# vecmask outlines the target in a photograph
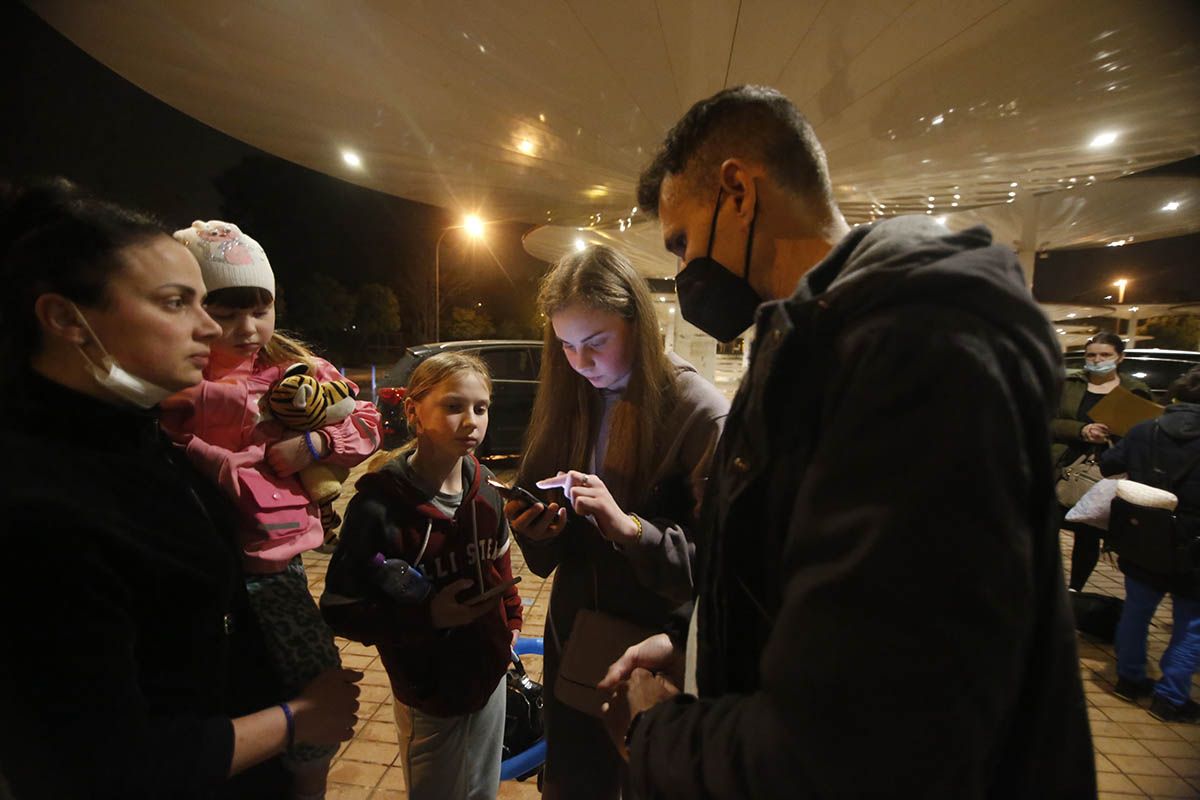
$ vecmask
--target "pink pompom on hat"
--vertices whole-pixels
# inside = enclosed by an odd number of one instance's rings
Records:
[[[264,289],[275,297],[275,281],[272,269],[263,248],[234,224],[217,220],[205,221],[196,220],[189,228],[176,231],[173,236],[193,254],[199,263],[206,288],[210,293],[221,289],[251,287]]]

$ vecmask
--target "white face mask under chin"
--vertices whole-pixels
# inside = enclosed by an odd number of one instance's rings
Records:
[[[80,311],[75,308],[78,317],[102,355],[100,363],[95,362],[86,352],[82,346],[76,346],[90,375],[99,385],[114,395],[142,409],[148,409],[160,403],[174,392],[136,376],[124,369],[108,353]]]

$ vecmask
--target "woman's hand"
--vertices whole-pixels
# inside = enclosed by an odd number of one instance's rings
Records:
[[[503,510],[512,530],[533,541],[543,541],[554,537],[561,533],[566,524],[566,510],[555,503],[547,505],[538,503],[531,506],[518,500],[511,500],[506,503]]]
[[[584,516],[591,516],[604,537],[618,544],[629,544],[637,541],[639,528],[636,522],[620,508],[603,482],[597,475],[571,471],[535,483],[541,489],[561,488],[577,513]]]
[[[291,475],[312,464],[314,460],[304,440],[305,433],[283,439],[269,446],[266,452],[266,461],[273,472],[277,475],[283,477]],[[311,440],[318,453],[323,456],[327,454],[328,449],[324,436],[314,433]]]
[[[482,602],[475,605],[469,605],[458,602],[457,595],[475,584],[471,579],[460,579],[446,586],[437,593],[431,602],[430,614],[432,623],[435,628],[446,628],[459,627],[470,623],[487,613],[496,611],[493,602]]]
[[[298,697],[289,703],[293,713],[295,726],[295,741],[317,746],[332,746],[348,740],[353,736],[353,727],[357,718],[359,687],[355,684],[364,677],[362,672],[339,668],[331,668],[322,672],[306,686]]]
[[[1093,444],[1101,444],[1107,442],[1110,436],[1110,432],[1106,425],[1099,423],[1090,423],[1083,426],[1080,434],[1082,439],[1087,442]]]

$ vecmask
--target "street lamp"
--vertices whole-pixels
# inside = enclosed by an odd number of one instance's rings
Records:
[[[447,233],[453,230],[464,230],[471,239],[479,239],[483,237],[485,224],[480,217],[474,214],[467,214],[461,224],[449,226],[442,230],[435,244],[435,299],[434,309],[435,323],[435,332],[434,341],[440,341],[440,246]]]
[[[1122,305],[1126,286],[1129,280],[1121,278],[1112,284],[1118,288],[1118,303]]]

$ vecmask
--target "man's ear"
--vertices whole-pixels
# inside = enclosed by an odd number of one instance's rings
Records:
[[[70,344],[81,346],[90,341],[92,337],[81,321],[75,304],[64,296],[54,293],[46,293],[37,297],[34,303],[34,313],[43,331],[47,335],[56,337]]]
[[[719,178],[722,192],[731,198],[735,212],[744,226],[748,227],[757,204],[757,183],[746,162],[738,158],[729,158],[722,163]]]

